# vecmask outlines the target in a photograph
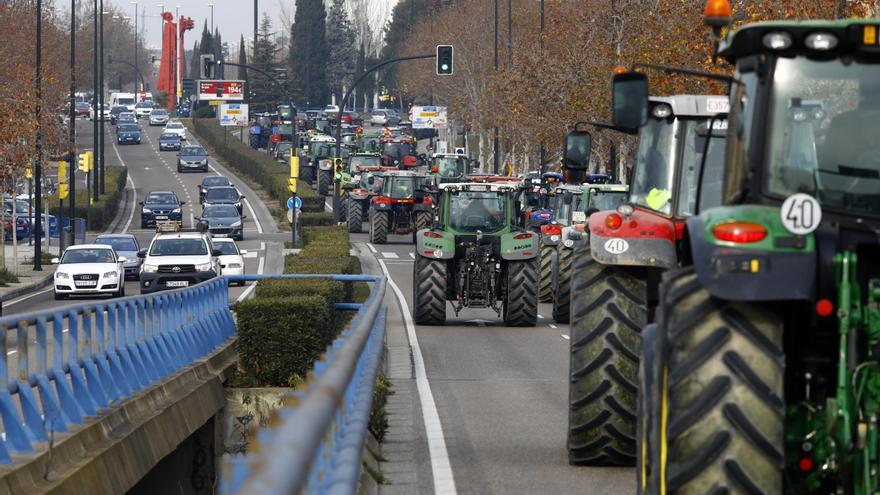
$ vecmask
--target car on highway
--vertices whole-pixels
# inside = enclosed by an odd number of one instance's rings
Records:
[[[98,105],[90,106],[90,110],[89,117],[92,121],[96,120],[96,116],[102,120],[110,120],[110,105],[104,104],[101,108],[100,113],[98,110]]]
[[[339,112],[339,108],[338,105],[330,104],[329,104],[324,107],[323,112],[325,114],[335,114]]]
[[[177,196],[173,191],[154,191],[147,194],[144,201],[138,202],[142,208],[141,219],[141,228],[147,228],[154,227],[157,221],[175,221],[182,222],[182,207],[186,202],[180,201]]]
[[[152,240],[148,248],[139,251],[138,256],[143,259],[139,280],[141,295],[163,290],[189,287],[216,277],[220,272],[218,257],[219,251],[214,250],[209,234],[196,232],[179,232],[170,234],[157,234]]]
[[[209,205],[234,205],[240,213],[242,210],[242,201],[244,198],[234,186],[221,186],[207,189],[206,194],[205,192],[203,205],[206,207]]]
[[[109,113],[109,119],[111,124],[116,125],[118,117],[121,113],[129,112],[125,106],[112,106]]]
[[[394,110],[386,109],[381,109],[377,110],[374,110],[371,114],[370,122],[375,125],[394,125],[400,123],[400,118]]]
[[[196,170],[203,172],[208,172],[208,153],[201,146],[195,145],[182,146],[178,153],[177,168],[177,172],[183,172]]]
[[[108,295],[121,297],[125,295],[124,284],[124,271],[123,264],[127,262],[127,258],[118,256],[111,246],[97,244],[82,244],[69,247],[64,252],[61,257],[52,259],[52,263],[58,265],[54,275],[54,296],[56,300],[65,299],[72,295]]]
[[[117,129],[117,144],[140,144],[141,140],[140,128],[134,124],[120,124]]]
[[[243,222],[246,217],[233,205],[227,204],[205,205],[200,217],[194,217],[198,222],[198,229],[209,232],[214,238],[230,237],[239,241],[243,240]]]
[[[152,102],[144,101],[138,102],[135,106],[135,114],[137,118],[140,118],[149,116],[153,109]]]
[[[244,255],[248,254],[247,250],[240,250],[234,240],[230,238],[221,238],[213,237],[212,243],[215,250],[219,252],[218,260],[220,265],[221,275],[245,275],[245,270]],[[237,285],[246,285],[243,281]]]
[[[126,111],[127,112],[120,112],[116,119],[115,125],[118,126],[125,124],[137,124],[137,119],[134,113]]]
[[[204,203],[204,196],[209,188],[218,187],[227,187],[232,185],[231,181],[226,177],[217,175],[218,176],[210,176],[204,177],[202,181],[199,185],[199,195],[200,203]]]
[[[290,156],[290,152],[292,148],[293,144],[290,142],[284,141],[277,143],[272,153],[274,159],[280,162],[285,163],[289,160]]]
[[[163,126],[167,124],[169,119],[169,113],[164,109],[153,109],[149,115],[149,126],[156,126],[161,125]]]
[[[167,123],[162,132],[165,133],[170,133],[177,134],[181,140],[186,140],[186,130],[183,124],[179,122],[175,121],[171,121]]]
[[[123,265],[125,277],[137,279],[143,259],[137,257],[137,254],[140,250],[140,246],[135,236],[131,234],[102,234],[95,239],[94,244],[107,245],[113,248],[117,255],[126,259]]]
[[[74,109],[76,117],[88,117],[91,112],[91,107],[89,103],[84,101],[76,102]]]
[[[340,117],[340,121],[344,127],[348,126],[353,127],[358,127],[363,125],[363,119],[359,113],[352,111],[343,111]]]
[[[171,133],[162,133],[159,138],[159,151],[180,151],[182,142],[179,135]]]

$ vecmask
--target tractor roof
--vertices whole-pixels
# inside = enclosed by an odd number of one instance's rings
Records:
[[[873,61],[880,61],[880,35],[880,21],[873,19],[850,19],[842,20],[771,21],[748,24],[731,32],[719,47],[719,55],[732,64],[740,58],[755,54],[766,54],[771,53],[781,56],[791,56],[800,54],[825,59],[843,54],[855,54]],[[818,32],[827,33],[836,36],[837,44],[828,50],[815,50],[806,46],[805,41],[808,35]],[[764,45],[764,36],[773,32],[787,32],[791,38],[790,46],[783,49],[771,49]],[[866,34],[865,26],[871,26]]]
[[[581,194],[585,188],[585,186],[572,184],[563,184],[556,187],[554,191],[557,195],[558,194],[566,192],[570,192],[574,194]]]
[[[505,192],[514,191],[520,188],[521,183],[517,181],[509,181],[507,182],[477,183],[466,182],[468,183],[451,183],[439,184],[438,188],[442,191],[471,191],[494,192]]]
[[[626,184],[585,184],[582,186],[583,190],[599,191],[608,192],[618,192],[625,193],[629,191],[629,186]]]
[[[652,107],[662,103],[670,106],[674,115],[680,117],[702,117],[709,118],[719,113],[719,110],[708,111],[710,103],[717,108],[717,105],[727,107],[728,97],[723,95],[673,95],[671,96],[652,96],[649,100]]]

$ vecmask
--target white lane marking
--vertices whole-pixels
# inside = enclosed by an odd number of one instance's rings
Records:
[[[332,211],[332,204],[328,203],[328,200],[325,200],[325,210],[328,211]]]
[[[553,324],[549,324],[549,327],[554,329],[558,328],[557,326]]]
[[[189,217],[191,227],[195,228],[194,227],[195,225],[194,220],[194,216],[192,212],[190,212]]]
[[[256,226],[258,233],[262,234],[263,230],[255,212],[250,203],[246,198],[244,201],[246,205]]]
[[[260,242],[260,246],[259,250],[261,251],[265,251],[265,242]]]
[[[379,259],[379,263],[387,280],[395,295],[401,308],[407,333],[409,339],[415,371],[417,387],[428,444],[433,477],[434,492],[455,495],[457,491],[443,433],[442,426],[426,373],[424,361],[415,331],[415,325],[412,319],[408,305],[400,289],[391,277],[384,261]]]
[[[544,317],[543,315],[539,314],[536,316],[540,319],[543,319]]]
[[[378,254],[378,250],[370,243],[367,243],[368,248],[375,254]]]
[[[415,253],[411,252],[407,254],[413,259],[415,259]]]
[[[255,289],[257,283],[253,282],[252,284],[243,291],[237,299],[236,302],[240,302],[247,298]],[[264,268],[264,264],[265,258],[259,258],[257,274],[263,274]]]
[[[54,290],[52,287],[46,289],[32,293],[10,301],[4,303],[5,306],[10,306],[26,300],[41,294]]]
[[[131,178],[130,174],[127,173],[127,181],[130,185],[132,189],[132,205],[130,213],[126,223],[121,232],[126,233],[130,227],[133,221],[135,211],[138,205],[137,202],[137,189],[134,182]]]
[[[393,252],[382,252],[383,257],[389,259],[395,259],[399,258],[398,254]]]
[[[570,340],[570,336],[566,334],[561,334],[561,337],[566,340]]]
[[[244,258],[257,258],[258,256],[258,252],[254,251],[249,251],[249,252],[241,256]]]

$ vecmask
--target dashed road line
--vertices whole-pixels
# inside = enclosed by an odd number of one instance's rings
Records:
[[[375,254],[378,254],[378,250],[370,243],[367,243],[367,247]]]
[[[570,336],[566,334],[561,334],[561,337],[566,340],[570,340]]]
[[[398,254],[393,252],[382,252],[383,257],[387,259],[395,259],[399,258]]]

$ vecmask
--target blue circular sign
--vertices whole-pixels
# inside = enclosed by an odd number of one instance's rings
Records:
[[[301,209],[302,205],[302,200],[298,197],[290,197],[287,202],[287,206],[289,210],[290,209],[294,208]]]

